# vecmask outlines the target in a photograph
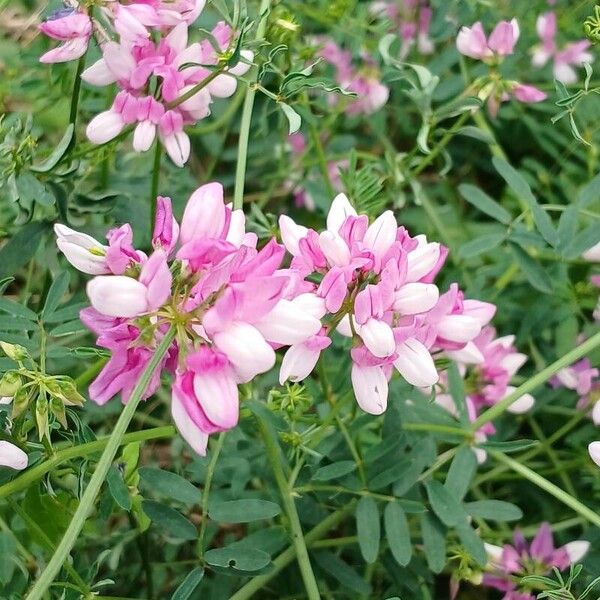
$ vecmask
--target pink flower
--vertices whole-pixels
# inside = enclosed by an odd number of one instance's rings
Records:
[[[595,425],[600,426],[600,404],[599,397],[600,387],[599,370],[596,368],[592,368],[589,359],[585,358],[570,366],[562,369],[554,376],[550,379],[549,383],[555,388],[562,387],[573,390],[580,396],[577,406],[579,408],[589,410],[591,407],[591,417]]]
[[[525,103],[537,103],[543,101],[547,98],[547,94],[532,85],[520,84],[516,84],[512,89],[513,96],[519,101]]]
[[[156,204],[156,217],[152,240],[152,244],[155,249],[162,248],[168,256],[176,246],[179,236],[179,225],[173,215],[171,199],[166,197],[158,196]]]
[[[72,265],[79,270],[85,273],[93,275],[102,275],[110,272],[106,259],[106,255],[107,247],[103,245],[90,236],[86,234],[78,232],[60,224],[55,224],[54,229],[57,238],[56,241],[58,247]]]
[[[593,56],[587,51],[590,45],[588,40],[580,40],[565,45],[563,49],[559,50],[555,39],[557,31],[556,14],[551,11],[539,16],[537,22],[537,31],[542,43],[534,49],[532,61],[534,67],[543,67],[549,60],[553,60],[553,70],[554,78],[565,84],[574,84],[577,80],[577,74],[573,67],[581,66],[585,63],[593,62]]]
[[[548,523],[542,523],[534,539],[528,544],[519,530],[515,530],[513,538],[513,545],[506,544],[502,547],[485,544],[490,560],[487,567],[488,573],[483,576],[483,585],[497,589],[505,593],[504,600],[535,600],[535,596],[519,589],[518,580],[527,575],[545,575],[550,573],[553,567],[563,570],[579,561],[587,552],[590,546],[589,542],[582,540],[574,541],[555,550],[551,529]]]
[[[500,21],[487,39],[481,23],[477,22],[471,27],[462,27],[456,39],[456,46],[460,53],[473,59],[487,61],[493,58],[498,60],[508,55],[512,54],[520,33],[518,23],[516,19],[509,21]]]
[[[18,447],[10,442],[2,440],[0,440],[0,467],[7,467],[16,470],[22,470],[26,468],[28,464],[28,457],[26,453]]]
[[[45,21],[39,27],[42,32],[49,37],[60,41],[64,43],[42,55],[39,60],[43,63],[59,63],[78,59],[86,53],[92,30],[92,23],[88,15],[83,12],[79,12],[69,8],[66,8],[55,12]]]

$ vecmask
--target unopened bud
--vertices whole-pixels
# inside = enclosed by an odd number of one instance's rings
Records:
[[[4,374],[0,380],[0,397],[10,397],[14,396],[22,384],[22,380],[20,376],[17,372],[13,371],[9,371]]]
[[[29,354],[25,347],[15,344],[10,344],[6,342],[0,341],[0,347],[7,357],[15,361],[20,362],[28,358]]]
[[[31,389],[24,387],[20,387],[14,395],[13,400],[13,405],[12,416],[13,420],[19,417],[23,413],[27,410],[31,397]]]

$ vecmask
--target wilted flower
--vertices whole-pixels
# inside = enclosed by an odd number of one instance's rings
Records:
[[[587,51],[592,43],[586,40],[580,40],[566,44],[563,48],[559,49],[556,42],[557,26],[556,14],[552,11],[540,15],[537,20],[537,32],[542,43],[534,49],[532,63],[534,67],[543,67],[549,60],[553,60],[553,70],[554,78],[565,84],[571,84],[577,82],[577,74],[574,68],[593,61],[593,55]]]

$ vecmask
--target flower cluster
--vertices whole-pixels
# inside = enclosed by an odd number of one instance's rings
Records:
[[[424,55],[431,54],[434,50],[434,46],[429,36],[429,32],[432,15],[432,10],[427,0],[396,0],[390,1],[384,0],[371,3],[371,14],[387,18],[397,30],[401,40],[400,59],[406,59],[412,47],[416,45],[417,50]]]
[[[516,530],[513,537],[513,545],[507,544],[501,547],[485,543],[490,560],[488,567],[490,572],[484,575],[482,584],[504,592],[503,600],[535,600],[537,595],[525,589],[521,589],[517,583],[520,578],[529,575],[546,575],[550,573],[553,567],[563,570],[576,563],[589,551],[590,543],[584,540],[577,540],[555,549],[552,533],[548,523],[543,523],[531,543],[527,543],[521,532]]]
[[[552,60],[554,78],[565,84],[574,84],[577,80],[577,73],[573,67],[579,67],[586,63],[592,62],[593,56],[587,51],[590,46],[590,42],[586,40],[580,40],[566,44],[561,50],[556,44],[557,23],[556,14],[551,11],[538,16],[536,27],[541,44],[534,49],[532,63],[534,67],[543,67],[548,61]]]
[[[352,59],[352,52],[340,48],[333,40],[326,40],[318,54],[318,56],[334,67],[336,80],[343,89],[354,93],[357,97],[349,99],[344,111],[350,116],[364,114],[369,115],[381,109],[386,103],[389,97],[389,88],[380,81],[380,72],[372,58],[364,52],[361,56],[362,64],[358,67],[354,67]],[[330,96],[332,102],[336,102],[334,97]]]
[[[403,227],[399,227],[392,212],[387,210],[371,224],[365,215],[358,215],[345,196],[341,194],[334,199],[327,218],[327,229],[319,233],[297,224],[287,216],[280,216],[280,226],[283,242],[292,256],[291,269],[313,287],[313,298],[324,301],[323,328],[307,342],[293,345],[284,355],[279,381],[300,381],[312,371],[322,350],[331,344],[330,336],[334,331],[353,340],[351,379],[357,401],[365,412],[380,415],[387,407],[388,382],[394,367],[409,384],[420,387],[433,386],[440,378],[432,355],[443,350],[460,350],[476,338],[495,313],[495,306],[484,302],[465,299],[455,283],[441,296],[433,280],[445,261],[447,249],[421,235],[412,238]]]
[[[514,344],[514,335],[497,337],[494,328],[488,326],[482,329],[481,333],[460,350],[449,350],[445,354],[457,364],[460,373],[464,379],[466,395],[465,399],[470,420],[474,421],[482,410],[499,402],[516,389],[510,382],[527,359],[526,355],[518,352]],[[436,394],[436,402],[455,416],[457,409],[452,398],[445,390],[446,378],[442,377],[441,393]],[[524,394],[507,409],[514,414],[521,414],[531,409],[535,401],[531,394]],[[495,433],[495,428],[492,423],[487,423],[477,432],[475,437],[477,442],[485,441],[488,435]],[[474,449],[479,461],[483,462],[487,456],[483,449]]]
[[[456,46],[460,53],[471,58],[485,62],[492,67],[496,67],[509,55],[513,53],[520,34],[519,24],[515,18],[510,21],[502,21],[497,24],[488,38],[480,21],[469,27],[462,27],[456,39]],[[512,97],[521,102],[528,103],[534,103],[542,101],[546,98],[546,94],[533,86],[520,83],[516,81],[506,81],[499,77],[493,75],[489,77],[482,78],[473,84],[479,89],[479,95],[482,100],[487,100],[490,114],[496,116],[501,102],[508,100]]]
[[[242,50],[239,54],[234,51],[237,41],[231,27],[223,22],[218,23],[212,31],[211,38],[188,44],[188,27],[198,16],[204,5],[203,1],[181,0],[177,2],[137,2],[126,4],[112,2],[102,9],[111,26],[111,37],[103,28],[100,43],[102,58],[85,70],[80,77],[93,86],[117,85],[119,90],[110,108],[93,118],[87,128],[87,137],[94,143],[101,144],[112,140],[126,128],[134,128],[133,147],[136,152],[148,151],[157,136],[176,166],[183,166],[189,157],[191,143],[183,128],[208,116],[213,99],[230,97],[235,91],[238,77],[247,71],[253,58],[253,52]],[[68,60],[82,55],[94,28],[89,16],[81,9],[66,14],[61,13],[41,25],[42,31],[66,43],[44,55],[41,60],[52,62]]]

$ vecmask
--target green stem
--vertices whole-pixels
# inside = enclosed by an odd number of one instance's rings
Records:
[[[26,489],[36,481],[65,461],[76,458],[81,458],[102,451],[112,437],[108,436],[91,442],[56,451],[51,458],[25,471],[18,477],[0,487],[0,499]],[[130,433],[123,436],[120,445],[124,445],[129,443],[174,436],[176,431],[174,427],[170,425]]]
[[[307,548],[300,522],[293,498],[292,491],[289,487],[282,466],[279,446],[269,426],[260,421],[259,422],[265,444],[266,451],[280,492],[285,511],[287,515],[292,535],[292,541],[306,591],[309,600],[320,600],[320,595],[317,583],[311,566]]]
[[[496,137],[492,129],[487,122],[484,115],[482,113],[480,109],[473,114],[473,118],[478,128],[488,135],[488,136],[494,140],[489,146],[492,155],[503,159],[508,160],[506,154],[500,145],[497,141]]]
[[[258,69],[254,68],[254,72],[248,83],[241,119],[236,169],[233,208],[240,209],[243,207],[243,201],[250,127],[256,91],[256,86],[258,74]],[[267,23],[267,17],[271,4],[271,0],[261,0],[259,11],[259,15],[260,21],[258,25],[255,38],[255,42],[259,42],[263,40],[265,35]]]
[[[150,236],[153,235],[154,224],[156,219],[157,200],[160,172],[160,167],[162,152],[161,142],[156,138],[155,144],[150,193],[150,204],[151,208],[150,225]]]
[[[473,433],[470,431],[457,427],[428,423],[404,423],[401,428],[408,431],[420,431],[460,436],[466,438],[472,439]]]
[[[600,527],[600,515],[557,486],[526,466],[499,452],[491,451],[490,453],[497,461],[506,465],[532,483],[552,495],[558,500],[575,511],[584,518],[598,527]]]
[[[81,74],[84,70],[86,54],[85,54],[79,58],[76,68],[70,107],[69,123],[75,124],[76,122],[81,86]]]
[[[575,362],[592,351],[600,345],[600,331],[547,367],[543,369],[524,383],[502,400],[482,413],[472,424],[472,430],[477,431],[480,427],[502,415],[510,406],[525,394],[530,392],[549,379],[561,369]]]
[[[202,510],[201,522],[199,532],[197,544],[197,549],[199,558],[202,559],[204,551],[204,540],[208,519],[208,510],[210,490],[214,473],[218,459],[224,444],[226,432],[222,431],[219,436],[208,467],[203,489],[201,506]]]
[[[145,391],[153,374],[166,354],[175,336],[175,328],[171,327],[165,335],[138,381],[128,402],[122,412],[109,439],[72,519],[65,533],[51,559],[27,596],[25,600],[41,600],[64,563],[73,547],[82,529],[114,459],[126,430]]]
[[[272,567],[268,574],[255,577],[229,598],[229,600],[247,600],[260,590],[294,560],[296,554],[296,550],[295,546],[291,546],[273,560]],[[354,508],[355,501],[349,503],[344,507],[329,515],[305,535],[305,543],[310,546],[325,536],[328,532],[339,524]]]

